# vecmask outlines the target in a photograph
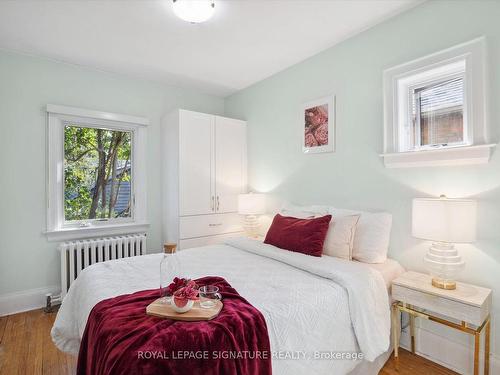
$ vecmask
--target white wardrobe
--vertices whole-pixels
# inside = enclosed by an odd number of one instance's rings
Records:
[[[164,117],[161,132],[162,141],[163,229],[163,242],[176,242],[180,249],[218,243],[231,236],[240,235],[243,231],[240,217],[237,212],[237,200],[238,194],[247,192],[247,169],[246,125],[244,121],[179,109]]]

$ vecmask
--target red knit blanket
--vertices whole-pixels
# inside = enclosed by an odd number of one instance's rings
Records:
[[[205,277],[195,281],[201,286],[210,284],[218,286],[223,299],[224,306],[219,315],[211,321],[190,322],[176,321],[146,315],[146,306],[158,298],[158,290],[142,291],[105,300],[97,304],[90,313],[82,340],[78,359],[77,374],[82,375],[139,374],[150,375],[169,374],[174,375],[205,374],[221,374],[262,375],[271,374],[271,355],[266,323],[261,313],[237,293],[222,277]]]

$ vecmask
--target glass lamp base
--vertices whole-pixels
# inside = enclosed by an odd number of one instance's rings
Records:
[[[456,289],[456,282],[454,281],[441,279],[437,278],[433,278],[432,281],[432,285],[435,287],[448,290],[452,290]]]
[[[432,278],[432,285],[437,288],[451,290],[456,289],[456,283],[455,281],[458,274],[464,267],[464,263],[453,244],[440,242],[442,243],[433,243],[428,252],[424,258],[424,262]]]
[[[258,219],[256,215],[246,215],[244,221],[244,229],[246,233],[247,236],[251,238],[257,238],[258,236],[259,223]]]

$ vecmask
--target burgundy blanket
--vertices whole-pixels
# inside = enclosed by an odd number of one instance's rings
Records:
[[[211,321],[189,322],[176,321],[146,315],[145,310],[147,305],[158,298],[158,290],[148,290],[104,300],[97,304],[90,313],[80,347],[77,369],[79,375],[139,374],[150,375],[169,374],[173,375],[206,374],[249,374],[262,375],[271,374],[271,357],[269,339],[264,318],[260,312],[237,293],[222,277],[205,277],[195,281],[201,286],[210,284],[218,286],[223,299],[224,306],[219,315]]]

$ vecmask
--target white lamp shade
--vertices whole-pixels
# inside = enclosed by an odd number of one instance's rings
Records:
[[[474,242],[476,238],[476,201],[464,199],[453,199],[441,198],[437,199],[423,198],[418,198],[413,200],[412,216],[412,236],[419,238],[438,242],[461,243]]]
[[[266,213],[266,202],[264,194],[252,193],[247,194],[240,194],[238,197],[238,210],[239,214],[246,215],[258,215]]]

